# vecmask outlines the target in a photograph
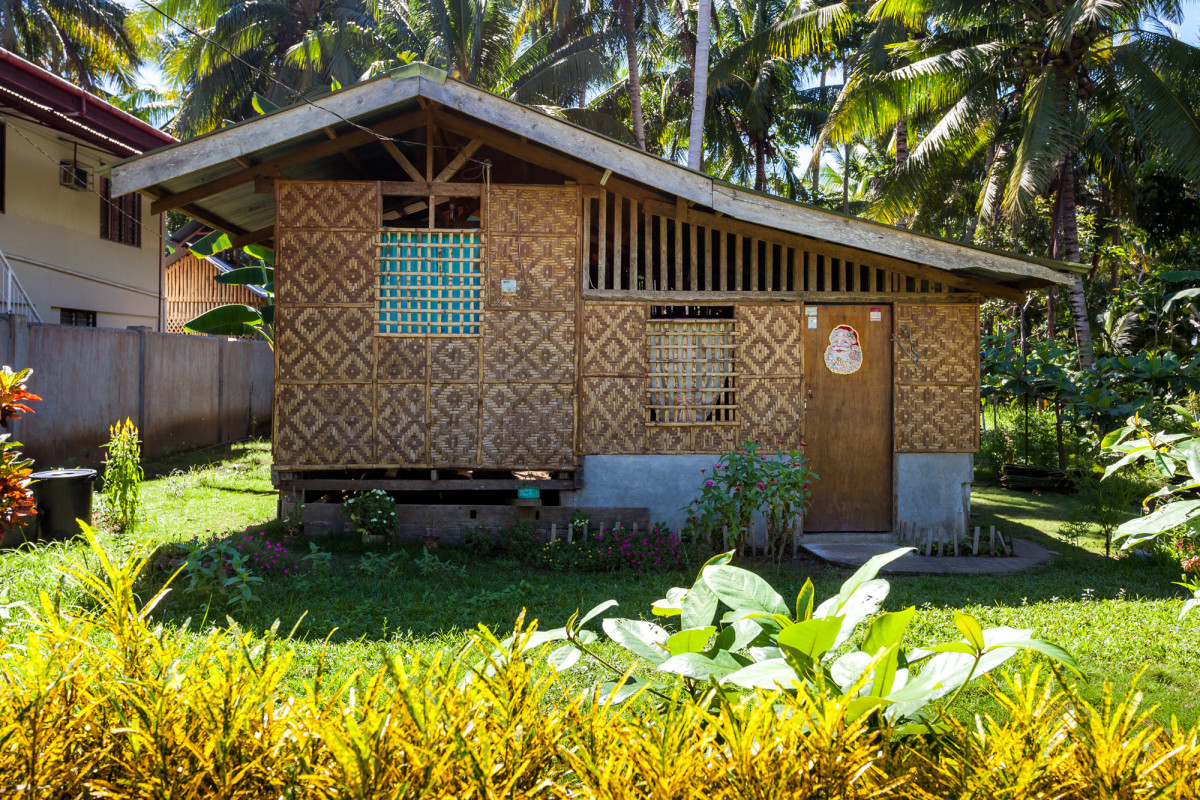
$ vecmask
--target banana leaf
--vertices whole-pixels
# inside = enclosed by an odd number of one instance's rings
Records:
[[[188,332],[233,336],[241,336],[262,333],[261,329],[264,323],[264,316],[259,310],[247,305],[239,304],[226,304],[204,313],[185,324],[185,328]]]

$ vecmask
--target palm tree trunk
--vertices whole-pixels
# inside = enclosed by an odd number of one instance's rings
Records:
[[[903,169],[909,156],[908,139],[907,118],[902,116],[897,121],[895,125],[896,154],[895,159],[895,166],[897,170]],[[907,217],[902,217],[895,222],[898,227],[907,227]]]
[[[844,145],[842,190],[843,213],[849,214],[849,194],[850,172],[851,146],[848,141]]]
[[[1057,304],[1057,294],[1056,287],[1052,286],[1047,289],[1047,307],[1046,330],[1046,337],[1047,341],[1052,343],[1055,339],[1056,333]]]
[[[695,60],[693,71],[693,103],[689,135],[688,168],[699,171],[702,167],[702,141],[706,102],[709,65],[709,52],[712,6],[712,0],[698,0],[697,13],[697,34]]]
[[[626,36],[626,52],[628,65],[631,112],[635,139],[640,149],[646,150],[645,132],[640,79],[640,64],[637,50],[635,10],[633,0],[618,0],[617,7]]]
[[[812,158],[812,199],[815,203],[819,191],[820,169],[820,154],[814,150]],[[826,99],[826,86],[827,72],[823,67],[820,76],[820,92],[819,96],[822,107]]]
[[[1074,153],[1068,153],[1062,161],[1055,204],[1055,222],[1053,234],[1052,253],[1058,259],[1077,263],[1080,257],[1075,189]],[[1094,350],[1083,279],[1082,275],[1076,275],[1073,283],[1069,288],[1069,301],[1076,335],[1078,359],[1081,368],[1091,370],[1094,366]]]
[[[766,191],[766,180],[765,159],[766,145],[764,141],[755,138],[754,142],[755,160],[755,189],[758,191]]]

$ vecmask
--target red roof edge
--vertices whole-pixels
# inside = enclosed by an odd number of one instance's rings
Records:
[[[0,47],[0,106],[9,106],[51,127],[120,156],[136,155],[176,141],[173,137],[65,80]]]

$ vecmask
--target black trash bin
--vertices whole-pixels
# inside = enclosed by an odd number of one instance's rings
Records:
[[[93,485],[97,472],[92,469],[57,469],[34,473],[30,476],[35,482],[32,486],[40,520],[40,540],[66,540],[80,536],[82,532],[77,520],[82,520],[90,525],[92,521],[92,499]]]

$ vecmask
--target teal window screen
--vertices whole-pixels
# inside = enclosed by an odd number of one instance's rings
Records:
[[[482,283],[480,230],[383,230],[381,235],[378,298],[378,333],[388,335],[473,336],[479,334]]]

